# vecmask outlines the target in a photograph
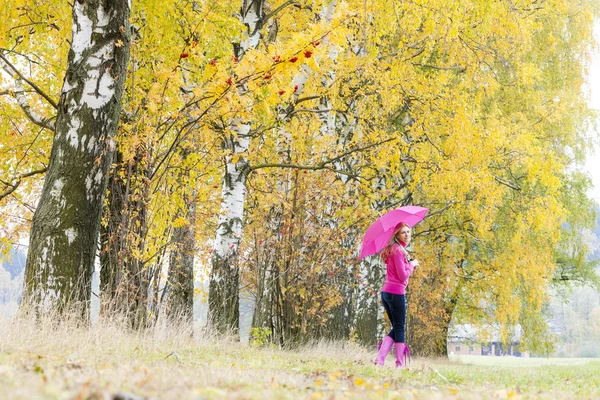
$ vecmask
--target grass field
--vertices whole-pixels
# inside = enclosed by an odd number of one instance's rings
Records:
[[[586,358],[539,358],[535,357],[531,358],[513,357],[500,357],[478,356],[454,356],[449,359],[463,364],[485,366],[519,367],[530,367],[553,366],[567,366],[580,365],[597,362],[600,362],[600,359]]]
[[[15,319],[0,321],[0,399],[136,399],[140,398],[169,399],[326,399],[403,398],[412,399],[545,398],[600,398],[600,360],[578,359],[527,359],[507,357],[457,357],[449,360],[413,359],[408,369],[394,370],[391,355],[384,368],[375,368],[370,361],[376,353],[348,343],[320,343],[293,351],[254,348],[231,341],[205,336],[191,340],[187,332],[163,329],[143,334],[126,333],[115,324],[98,324],[91,328],[79,328],[66,322],[59,327],[48,322]]]

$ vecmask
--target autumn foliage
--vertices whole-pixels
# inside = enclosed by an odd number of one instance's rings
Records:
[[[361,264],[356,258],[363,232],[375,218],[391,208],[412,203],[430,208],[430,216],[414,230],[414,254],[422,263],[409,285],[409,339],[422,354],[443,354],[450,319],[501,329],[506,340],[514,324],[523,326],[525,342],[533,348],[546,346],[542,312],[555,267],[563,223],[576,230],[592,222],[592,218],[572,219],[578,207],[564,189],[579,186],[584,204],[586,179],[572,172],[587,150],[586,128],[592,116],[586,105],[584,81],[597,7],[590,1],[503,2],[489,1],[266,1],[258,42],[239,50],[254,37],[238,14],[243,2],[133,1],[131,58],[116,144],[118,155],[114,162],[102,223],[103,268],[109,273],[106,300],[121,310],[145,310],[132,326],[145,326],[159,317],[165,277],[162,271],[181,246],[172,238],[177,227],[192,226],[196,279],[207,280],[219,218],[231,211],[218,203],[226,196],[230,166],[243,166],[244,187],[242,229],[234,239],[234,268],[239,269],[239,289],[256,300],[253,326],[270,328],[273,341],[283,345],[320,337],[356,337],[366,343],[375,342],[378,330],[376,318],[381,265],[372,260]],[[7,1],[0,9],[9,22],[0,26],[0,99],[3,111],[0,117],[0,212],[3,253],[26,232],[49,158],[53,130],[31,117],[31,111],[51,120],[56,111],[44,96],[59,99],[67,58],[70,16],[67,3],[51,1],[25,7]],[[9,64],[23,73],[23,78],[13,74]],[[207,296],[197,289],[197,302]]]

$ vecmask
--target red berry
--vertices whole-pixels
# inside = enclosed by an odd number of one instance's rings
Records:
[[[312,44],[315,48],[316,47],[320,45],[320,43],[318,40],[317,42],[313,42]]]
[[[233,56],[235,57],[233,57],[233,62],[237,63],[239,61],[238,57]]]
[[[294,88],[294,92],[293,90],[294,93],[297,92],[298,88],[298,85],[295,85]]]
[[[212,59],[209,63],[210,65],[215,66],[216,64],[216,59]]]
[[[307,49],[304,53],[305,58],[310,58],[312,55],[312,51],[308,50]]]
[[[280,95],[280,96],[284,94],[285,92],[285,90],[282,90],[277,93]]]
[[[180,56],[180,58],[188,58],[189,56],[189,54],[187,53],[181,53]]]
[[[298,57],[293,57],[289,59],[290,62],[295,63],[298,59]]]
[[[233,83],[233,81],[231,77],[226,81],[228,85],[232,85]]]

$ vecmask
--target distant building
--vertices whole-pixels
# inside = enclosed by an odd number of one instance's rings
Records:
[[[521,357],[529,357],[529,352],[520,352],[520,345],[521,329],[520,324],[516,326],[512,339],[508,345],[503,344],[500,338],[498,329],[493,329],[492,334],[491,341],[487,342],[482,342],[479,338],[480,336],[474,326],[465,324],[466,325],[455,325],[451,327],[448,335],[447,346],[448,355],[473,355],[496,356],[501,356],[505,355]]]

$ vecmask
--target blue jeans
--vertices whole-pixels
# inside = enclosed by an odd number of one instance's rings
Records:
[[[406,310],[406,306],[405,295],[394,294],[386,292],[381,292],[381,296],[383,305],[392,325],[392,328],[388,335],[397,343],[400,342],[405,342],[405,332]]]

